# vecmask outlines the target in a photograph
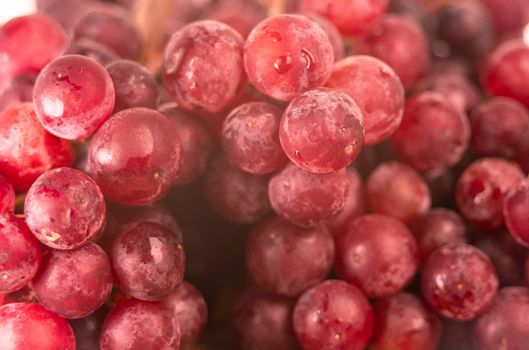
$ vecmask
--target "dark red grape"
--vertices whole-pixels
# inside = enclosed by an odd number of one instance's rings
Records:
[[[160,301],[164,306],[171,311],[180,325],[181,341],[182,346],[188,345],[196,341],[199,336],[206,325],[208,316],[207,306],[199,290],[186,281],[182,281],[176,288],[176,289]]]
[[[95,182],[81,171],[71,168],[58,168],[49,171],[42,175],[33,183],[28,192],[25,201],[24,208],[27,224],[36,237],[44,244],[55,249],[73,249],[83,245],[98,234],[102,229],[105,221],[106,209],[103,194]]]
[[[321,26],[304,16],[288,14],[270,17],[258,24],[249,35],[244,47],[244,65],[250,81],[261,93],[279,100],[289,100],[304,92],[323,85],[330,75],[334,57],[334,51],[327,35]]]
[[[204,189],[208,202],[212,208],[224,218],[237,223],[244,224],[255,223],[268,215],[271,211],[267,190],[268,177],[250,174],[242,171],[228,163],[224,157],[218,157],[209,164],[204,184]]]
[[[511,350],[526,350],[529,346],[529,339],[527,335],[529,332],[529,325],[526,320],[527,315],[529,312],[529,289],[524,287],[508,287],[500,290],[491,308],[476,321],[474,328],[474,333],[476,344],[480,350],[496,350],[504,348]]]
[[[133,25],[125,17],[106,11],[94,11],[89,13],[77,22],[73,34],[75,39],[89,39],[99,43],[111,49],[121,57],[128,59],[138,59],[140,54],[141,46],[141,40]]]
[[[79,39],[72,43],[66,50],[64,55],[79,55],[88,57],[93,59],[99,62],[100,64],[105,66],[119,59],[119,56],[115,53],[109,48],[95,41],[88,39]]]
[[[514,158],[514,159],[519,165],[525,173],[529,173],[529,139],[528,135],[525,135],[520,139],[515,151]]]
[[[241,34],[243,38],[246,38],[253,28],[266,17],[266,11],[260,4],[258,1],[239,0],[222,0],[206,6],[206,12],[201,15],[201,18],[213,20],[227,24]]]
[[[353,99],[343,92],[325,88],[321,88],[305,92],[292,100],[283,114],[279,128],[279,137],[283,150],[293,163],[307,171],[318,173],[329,173],[343,168],[350,164],[359,154],[363,145],[365,128],[363,114]]]
[[[40,265],[41,255],[41,249],[39,243],[31,233],[25,222],[11,213],[0,214],[0,294],[2,295],[13,292],[23,287],[34,277]]]
[[[299,347],[297,343],[292,324],[292,312],[295,303],[295,299],[288,298],[266,293],[257,289],[251,289],[242,295],[235,306],[234,315],[234,325],[242,350],[298,350]]]
[[[90,314],[95,311],[102,305],[109,295],[113,286],[110,260],[106,254],[97,244],[91,242],[75,250],[63,251],[51,249],[44,254],[39,271],[32,281],[33,288],[39,301],[43,306],[64,318],[81,318]]]
[[[72,151],[69,143],[47,132],[41,125],[36,116],[31,103],[24,103],[12,107],[0,113],[0,133],[2,137],[0,144],[0,171],[13,185],[16,191],[27,191],[36,178],[51,168],[72,165]]]
[[[442,332],[442,324],[438,317],[428,309],[419,298],[411,294],[405,293],[401,293],[387,299],[383,299],[377,302],[373,307],[375,323],[374,334],[369,348],[373,350],[437,350],[439,344]]]
[[[9,180],[4,177],[5,176],[0,175],[0,213],[9,212],[13,212],[15,207],[15,192],[13,187]]]
[[[420,24],[412,18],[407,16],[387,15],[377,24],[373,30],[361,43],[362,50],[366,53],[376,57],[387,63],[397,74],[400,78],[405,88],[409,89],[420,79],[421,79],[429,67],[430,61],[426,36]]]
[[[471,222],[481,227],[488,229],[495,229],[503,226],[504,220],[502,212],[505,198],[509,191],[524,179],[524,175],[520,168],[514,163],[497,158],[483,158],[475,161],[466,168],[460,177],[457,183],[456,188],[455,198],[460,211]]]
[[[33,90],[37,74],[33,73],[29,73],[21,75],[15,77],[8,82],[5,87],[2,88],[0,81],[0,112],[23,102],[32,102],[33,98]]]
[[[529,67],[526,62],[529,61],[529,47],[524,41],[514,39],[500,44],[492,53],[482,68],[481,75],[482,84],[487,91],[495,96],[503,96],[512,98],[520,102],[529,108]]]
[[[467,240],[465,224],[459,214],[451,210],[442,208],[433,208],[433,209],[417,218],[411,223],[410,228],[418,243],[421,260],[425,261],[431,253],[439,247],[456,243],[466,243]]]
[[[509,6],[505,6],[505,3],[501,0],[482,0],[482,2],[488,9],[494,23],[499,34],[511,34],[523,28],[529,21],[529,3],[525,0],[513,0],[509,1]]]
[[[344,35],[357,37],[370,32],[378,21],[381,19],[388,5],[388,0],[300,0],[300,7],[303,11],[314,12],[330,20]]]
[[[126,60],[119,60],[111,63],[106,68],[114,84],[116,98],[115,103],[114,112],[120,111],[124,109],[135,107],[142,107],[156,109],[160,100],[160,92],[158,84],[150,72],[143,66],[135,62]]]
[[[182,148],[174,125],[162,114],[156,111],[143,108],[131,108],[117,113],[104,124],[94,136],[89,146],[88,165],[88,170],[100,187],[104,194],[113,200],[123,204],[134,205],[149,204],[161,198],[168,190],[181,169],[182,161]]]
[[[338,238],[336,244],[336,268],[340,276],[347,281],[360,287],[368,297],[373,298],[387,297],[397,293],[407,286],[417,271],[419,260],[419,254],[416,240],[404,224],[393,218],[377,214],[369,214],[357,218],[347,224],[342,233]]]
[[[76,350],[99,350],[99,337],[104,319],[108,311],[105,307],[101,307],[98,311],[81,319],[69,320],[69,322],[75,334],[76,346]]]
[[[302,15],[307,17],[317,23],[324,30],[328,37],[330,42],[333,47],[335,60],[339,60],[345,57],[345,50],[344,41],[337,27],[330,21],[324,17],[311,12],[301,12]]]
[[[515,155],[519,143],[529,131],[529,111],[520,103],[509,98],[496,97],[479,104],[473,109],[470,118],[472,134],[471,145],[474,151],[481,156],[494,156],[512,159]]]
[[[299,341],[305,350],[318,350],[322,349],[335,350],[341,349],[356,350],[364,349],[370,339],[373,329],[373,312],[366,298],[358,288],[345,282],[337,280],[327,280],[306,291],[298,300],[294,309],[293,318],[294,329]]]
[[[151,222],[140,222],[120,234],[113,243],[111,255],[113,268],[115,273],[116,281],[121,289],[126,293],[138,299],[145,300],[159,300],[170,294],[183,279],[185,267],[185,256],[181,240],[169,229],[159,224]]]
[[[380,164],[370,175],[366,184],[366,197],[368,204],[373,211],[377,213],[394,217],[405,222],[410,222],[418,216],[427,212],[430,208],[431,200],[428,186],[418,173],[412,168],[397,162],[385,162]]]
[[[458,243],[438,248],[428,257],[421,273],[421,284],[423,297],[435,311],[447,318],[464,321],[473,319],[481,314],[489,308],[493,302],[498,288],[498,279],[494,268],[488,256],[477,248],[463,243]]]
[[[182,110],[199,114],[215,114],[227,108],[234,100],[245,85],[246,81],[243,65],[243,39],[240,34],[224,23],[210,20],[206,20],[191,23],[174,34],[165,48],[163,72],[164,84],[169,94]]]
[[[20,349],[43,350],[57,349],[64,350],[76,350],[74,333],[71,327],[66,320],[47,310],[39,304],[29,303],[12,303],[0,307],[0,339],[2,339],[2,350],[22,350]]]
[[[173,180],[173,184],[180,185],[185,185],[190,183],[200,176],[204,172],[209,157],[213,147],[211,136],[203,123],[198,118],[186,114],[180,110],[173,103],[160,107],[159,111],[167,116],[174,123],[182,149],[182,164],[181,169],[175,180]]]
[[[529,247],[529,180],[524,180],[514,186],[506,196],[503,205],[503,214],[505,221],[510,233],[516,240],[520,244],[526,247]]]
[[[66,55],[53,61],[42,70],[35,83],[34,92],[35,109],[37,116],[46,130],[59,137],[72,140],[81,140],[93,135],[97,130],[110,116],[114,107],[115,92],[111,77],[105,69],[97,62],[87,57],[76,55]]]
[[[179,324],[174,315],[159,303],[155,302],[149,302],[132,299],[117,305],[113,308],[105,319],[101,333],[100,344],[101,350],[146,349],[153,349],[166,350],[179,349],[181,337]]]
[[[404,116],[400,126],[391,138],[393,148],[399,157],[417,169],[423,171],[452,166],[461,159],[468,145],[470,137],[470,127],[466,115],[437,92],[424,91],[409,98],[406,103]]]
[[[357,55],[348,57],[335,63],[331,76],[327,82],[326,86],[345,92],[357,103],[363,113],[365,126],[365,144],[370,145],[378,143],[393,134],[401,123],[404,107],[404,91],[401,81],[394,71],[385,63],[373,57]]]
[[[307,229],[300,228],[278,218],[272,218],[259,224],[252,230],[248,239],[246,253],[246,265],[249,273],[258,286],[270,292],[293,297],[298,295],[308,288],[324,280],[331,270],[334,259],[334,242],[328,230],[323,226]]]
[[[345,205],[350,184],[348,175],[346,170],[342,169],[336,172],[327,174],[316,174],[305,171],[290,162],[284,169],[270,179],[268,187],[268,193],[272,207],[278,215],[297,225],[308,227],[315,226],[319,223],[330,219],[337,215],[343,209]]]

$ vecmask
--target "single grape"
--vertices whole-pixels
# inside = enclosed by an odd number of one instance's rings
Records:
[[[439,247],[428,257],[421,273],[421,284],[423,297],[434,310],[445,317],[462,321],[474,319],[488,309],[492,304],[498,288],[498,279],[494,268],[489,258],[479,248],[462,243]]]
[[[35,275],[40,265],[41,255],[41,250],[40,246],[35,238],[31,233],[25,222],[21,219],[10,213],[0,214],[0,295],[14,292],[24,287]]]
[[[101,350],[148,349],[155,349],[166,350],[179,349],[180,345],[181,336],[179,324],[174,315],[157,302],[149,302],[132,299],[119,304],[113,308],[105,319],[101,333],[100,344]]]
[[[0,307],[0,339],[2,339],[2,350],[19,350],[23,349],[40,350],[60,349],[61,350],[76,350],[74,333],[67,321],[51,312],[47,310],[39,304],[29,303],[12,303]]]
[[[257,225],[251,232],[247,242],[246,255],[246,265],[250,275],[258,286],[270,292],[281,295],[295,297],[308,288],[324,280],[331,270],[334,259],[334,242],[328,230],[323,226],[306,229],[300,228],[278,218],[271,218]]]
[[[419,254],[416,240],[404,224],[393,218],[377,214],[369,214],[357,218],[348,223],[336,243],[336,268],[339,275],[348,282],[359,286],[369,298],[387,297],[397,293],[407,286],[416,273],[419,262]]]
[[[269,17],[257,25],[249,35],[244,47],[244,65],[250,81],[261,93],[279,100],[290,100],[304,92],[317,87],[323,85],[330,75],[332,66],[334,62],[334,52],[328,36],[320,25],[304,16],[287,14]]]
[[[529,311],[529,289],[525,287],[508,287],[500,290],[496,299],[490,309],[477,320],[474,327],[474,335],[477,347],[481,350],[495,350],[503,348],[507,348],[510,350],[525,350],[529,345],[529,340],[527,337],[529,330],[529,325],[526,321],[526,316]]]
[[[475,107],[470,116],[471,127],[472,131],[471,146],[476,153],[481,156],[494,156],[512,159],[514,156],[520,142],[529,131],[529,111],[520,103],[513,99],[500,97],[495,97],[487,101],[482,102]]]
[[[513,187],[504,199],[503,208],[503,214],[505,221],[510,233],[518,243],[526,247],[529,247],[529,216],[528,218],[529,210],[529,180],[523,180]]]
[[[243,66],[243,39],[240,34],[226,24],[210,20],[204,20],[191,23],[175,33],[170,40],[165,49],[163,71],[164,84],[168,93],[181,109],[198,114],[213,114],[218,113],[227,108],[235,99],[246,83],[246,78]]]
[[[140,54],[142,43],[139,35],[136,31],[132,23],[126,18],[110,12],[95,11],[89,13],[78,21],[75,27],[73,35],[75,39],[89,39],[99,43],[111,49],[121,57],[127,59],[138,59]]]
[[[388,4],[388,0],[300,0],[300,6],[301,10],[316,13],[330,20],[344,35],[358,37],[370,32],[376,24],[383,16]]]
[[[160,92],[158,84],[150,72],[143,66],[135,62],[126,60],[116,60],[106,67],[114,84],[116,100],[115,101],[114,113],[124,109],[136,107],[142,107],[156,109],[160,100]]]
[[[151,222],[141,222],[121,233],[114,242],[112,247],[111,258],[117,284],[126,293],[138,299],[145,300],[159,300],[170,294],[182,280],[185,267],[185,256],[181,240],[169,229],[159,224]]]
[[[1,112],[9,108],[24,102],[32,102],[33,98],[33,90],[37,74],[33,73],[29,73],[17,76],[12,79],[3,87],[0,81],[0,112]]]
[[[279,169],[286,163],[287,159],[281,147],[279,139],[279,125],[282,113],[280,109],[266,102],[251,102],[240,105],[231,111],[224,121],[221,136],[221,144],[227,159],[230,163],[244,171],[255,174],[264,174],[273,172]]]
[[[525,0],[512,0],[509,2],[509,6],[503,6],[506,4],[500,0],[482,0],[481,2],[487,7],[497,30],[499,35],[500,34],[504,35],[513,33],[524,28],[529,20],[529,3]]]
[[[208,316],[207,306],[200,291],[191,284],[183,280],[176,288],[176,289],[163,299],[160,302],[173,313],[180,326],[181,336],[181,345],[184,346],[194,343],[200,335],[206,325]]]
[[[98,61],[101,65],[105,66],[109,64],[114,61],[119,60],[119,56],[109,48],[95,41],[88,39],[79,39],[72,43],[66,50],[64,55],[79,55],[88,57]]]
[[[134,205],[149,204],[161,198],[166,193],[181,169],[182,161],[182,148],[174,125],[162,114],[156,111],[138,107],[125,110],[117,113],[104,124],[94,136],[89,146],[88,165],[88,171],[100,187],[104,194],[113,200],[123,204]]]
[[[177,108],[175,104],[167,104],[158,110],[168,117],[175,125],[182,149],[182,165],[179,173],[173,183],[176,185],[186,185],[192,182],[197,178],[204,173],[210,154],[213,148],[213,143],[210,135],[204,124],[200,119],[186,114]]]
[[[439,344],[443,328],[441,322],[437,316],[427,308],[419,298],[411,294],[405,293],[401,293],[389,298],[378,301],[373,307],[375,323],[374,334],[369,348],[373,350],[437,350]]]
[[[286,167],[270,179],[268,190],[271,206],[278,215],[297,225],[307,227],[315,226],[320,223],[330,219],[339,214],[345,205],[350,184],[348,175],[346,170],[342,169],[336,172],[327,174],[316,174],[305,171],[292,163],[288,163]]]
[[[66,55],[53,61],[43,69],[36,81],[34,89],[34,101],[36,114],[45,129],[51,133],[62,138],[73,140],[81,140],[93,135],[97,130],[110,116],[114,107],[115,90],[110,75],[99,63],[87,57],[76,55]]]
[[[81,171],[71,168],[60,168],[50,170],[42,175],[32,184],[25,199],[24,210],[28,226],[41,243],[56,249],[73,249],[83,245],[98,234],[102,229],[105,222],[106,209],[103,194],[95,182]]]
[[[337,27],[330,21],[326,18],[312,12],[300,12],[300,14],[310,19],[318,24],[324,30],[328,37],[330,42],[333,47],[335,60],[339,60],[345,57],[345,48],[344,41]]]
[[[233,166],[223,157],[218,157],[209,164],[204,183],[204,189],[208,202],[212,209],[226,219],[230,221],[242,224],[254,223],[266,217],[271,211],[271,209],[267,191],[268,177],[246,173]]]
[[[38,121],[31,103],[23,103],[12,107],[0,113],[0,133],[2,137],[0,144],[0,171],[12,184],[16,191],[27,191],[36,178],[51,168],[71,165],[73,155],[69,143],[47,132]]]
[[[39,271],[32,281],[33,288],[39,301],[43,306],[64,318],[82,318],[94,312],[102,305],[109,295],[113,286],[110,260],[106,254],[97,244],[90,242],[81,248],[65,251],[51,249],[44,254]]]
[[[327,280],[304,292],[297,301],[293,314],[293,326],[299,341],[305,350],[318,350],[322,349],[335,350],[341,349],[356,350],[364,349],[372,335],[373,327],[373,312],[367,299],[358,288],[345,282],[337,280]]]
[[[425,91],[410,97],[406,102],[404,116],[400,126],[391,138],[391,142],[394,150],[401,159],[418,170],[425,171],[455,165],[462,157],[468,145],[470,137],[470,128],[468,120],[462,111],[458,109],[440,94],[435,92]]]
[[[397,74],[401,78],[404,88],[409,89],[420,79],[424,76],[430,64],[429,52],[426,35],[421,26],[413,17],[394,15],[387,15],[378,23],[370,34],[360,42],[361,50],[367,54],[379,58],[390,66]]]
[[[425,213],[430,209],[431,199],[427,184],[417,172],[412,168],[397,162],[383,162],[371,173],[366,183],[366,199],[371,209],[376,213],[391,216],[408,223],[420,215]]]
[[[505,198],[509,191],[524,179],[524,175],[520,168],[514,163],[497,158],[482,158],[471,163],[464,171],[457,182],[455,196],[456,201],[460,211],[466,219],[479,226],[486,229],[497,229],[503,226],[504,220],[502,212]]]
[[[0,213],[9,212],[13,212],[15,208],[15,192],[13,187],[11,183],[8,179],[1,175],[0,176]]]
[[[481,70],[481,79],[483,87],[491,94],[495,96],[500,96],[509,97],[519,101],[527,107],[529,107],[529,66],[526,64],[529,59],[529,46],[521,40],[513,39],[501,44],[493,51],[484,65]]]
[[[299,347],[295,336],[292,324],[292,313],[296,299],[289,298],[267,293],[257,289],[250,289],[243,294],[236,303],[234,310],[234,325],[238,338],[242,350],[298,350]]]
[[[451,210],[443,208],[434,208],[424,214],[418,217],[410,224],[410,228],[416,239],[418,244],[421,261],[425,261],[431,253],[439,247],[456,243],[466,243],[467,240],[465,224],[459,214]]]
[[[401,123],[404,107],[404,90],[400,79],[390,67],[379,59],[368,56],[357,55],[348,57],[336,63],[333,68],[331,76],[325,86],[345,92],[357,103],[363,113],[365,126],[365,144],[370,145],[378,143],[392,135]]]

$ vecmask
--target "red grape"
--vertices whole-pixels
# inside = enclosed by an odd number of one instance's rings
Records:
[[[350,164],[359,154],[363,144],[365,128],[363,114],[352,98],[340,91],[324,88],[306,92],[292,100],[282,116],[279,128],[279,137],[283,150],[293,163],[307,171],[315,173],[329,173],[343,168]]]
[[[307,229],[300,228],[278,218],[272,218],[261,223],[252,230],[248,239],[246,254],[246,266],[251,276],[258,286],[270,292],[293,297],[298,295],[308,288],[324,280],[331,270],[334,259],[334,242],[328,230],[323,226]]]
[[[411,88],[418,80],[422,78],[428,68],[430,63],[429,54],[426,36],[420,24],[412,18],[407,16],[387,15],[379,22],[373,30],[361,43],[362,50],[367,54],[377,57],[388,64],[397,73],[406,89]]]
[[[437,350],[439,344],[442,331],[442,324],[438,317],[427,308],[420,299],[411,294],[405,293],[401,293],[392,297],[378,301],[373,307],[375,323],[374,334],[369,348],[373,350]]]
[[[388,0],[300,0],[300,7],[303,11],[314,12],[330,20],[344,35],[351,36],[360,36],[371,31],[375,25],[382,17],[388,5]]]
[[[163,72],[164,85],[169,94],[182,110],[199,114],[215,114],[227,108],[234,100],[245,85],[246,77],[243,68],[243,39],[240,34],[224,23],[210,20],[206,20],[191,23],[174,34],[165,48]]]
[[[95,182],[81,171],[71,168],[58,168],[49,171],[39,177],[30,188],[25,199],[24,211],[29,228],[43,244],[56,249],[73,249],[81,246],[93,238],[102,230],[105,220],[106,209],[103,194]]]
[[[118,112],[103,125],[94,136],[89,146],[88,165],[89,172],[101,188],[104,194],[114,201],[125,204],[134,205],[149,204],[161,198],[166,193],[181,169],[182,161],[182,151],[175,127],[165,116],[156,111],[137,107]]]
[[[193,343],[199,336],[206,325],[208,316],[207,306],[199,290],[186,281],[182,281],[176,288],[176,289],[163,299],[160,302],[173,313],[180,326],[181,336],[181,345],[187,345]]]
[[[490,93],[495,96],[503,96],[512,98],[520,102],[529,108],[529,65],[526,63],[529,62],[529,46],[521,40],[514,39],[500,44],[492,53],[483,67],[481,73],[481,78],[484,88]]]
[[[128,59],[135,59],[139,58],[141,47],[141,40],[132,23],[122,16],[117,15],[106,11],[104,12],[94,11],[89,13],[78,21],[73,32],[75,39],[89,39],[99,43],[111,49],[121,57]]]
[[[505,198],[503,205],[503,214],[505,221],[510,233],[516,240],[520,244],[526,247],[529,247],[529,180],[523,180],[512,188]]]
[[[496,350],[504,348],[511,350],[525,350],[529,345],[529,341],[527,337],[529,330],[529,324],[527,321],[527,315],[529,312],[529,289],[524,287],[509,287],[500,290],[496,299],[491,308],[476,321],[474,328],[474,333],[476,344],[480,350]]]
[[[93,135],[111,114],[114,107],[115,90],[110,75],[99,63],[87,57],[76,55],[66,55],[55,60],[45,67],[36,80],[34,90],[34,97],[36,114],[45,129],[51,133],[62,138],[73,140],[81,140]]]
[[[9,212],[13,212],[15,207],[15,192],[13,187],[9,180],[7,180],[4,176],[0,175],[0,213]]]
[[[417,271],[419,260],[419,254],[416,240],[407,228],[399,221],[390,217],[377,214],[369,214],[357,218],[349,223],[338,238],[336,244],[336,267],[339,274],[347,281],[360,287],[368,297],[373,298],[387,297],[397,293],[407,286]]]
[[[72,152],[69,143],[50,134],[40,124],[30,103],[24,103],[12,107],[0,113],[0,134],[2,135],[0,145],[0,171],[13,185],[16,191],[26,191],[35,180],[39,176],[51,168],[62,166],[69,166],[72,162]]]
[[[520,142],[529,131],[529,111],[521,104],[515,100],[508,98],[496,97],[479,104],[473,109],[470,118],[472,134],[471,143],[472,148],[478,155],[485,156],[497,156],[512,159],[514,156]]]
[[[482,0],[482,2],[488,9],[494,23],[499,34],[511,34],[523,28],[529,21],[529,3],[525,0],[513,0],[509,1],[509,6],[505,6],[505,3],[501,0]]]
[[[415,170],[403,164],[396,162],[383,162],[371,173],[366,184],[366,199],[371,209],[376,213],[391,216],[408,223],[418,216],[425,213],[430,209],[431,199],[427,184]]]
[[[0,87],[0,112],[23,102],[31,102],[33,99],[33,90],[37,74],[33,73],[29,73],[27,74],[19,75],[10,80],[4,88]]]
[[[470,128],[468,120],[462,111],[458,109],[439,93],[426,91],[417,94],[409,98],[406,102],[404,117],[400,126],[391,139],[392,145],[398,156],[418,170],[429,170],[455,165],[462,157],[470,140]]]
[[[2,350],[20,350],[24,349],[39,350],[48,350],[52,349],[69,350],[76,350],[74,333],[67,321],[51,312],[47,310],[39,304],[29,303],[12,303],[0,307],[0,339],[2,339]]]
[[[133,107],[142,107],[156,109],[160,99],[160,93],[158,85],[151,73],[143,66],[135,62],[126,60],[119,60],[111,63],[106,68],[113,82],[116,97],[115,102],[114,112]]]
[[[200,16],[203,17],[201,18],[215,20],[227,24],[241,34],[245,39],[253,28],[266,17],[266,11],[257,1],[239,0],[220,0],[206,7],[206,12]]]
[[[266,19],[256,26],[249,35],[244,47],[244,63],[249,80],[261,93],[279,100],[289,100],[304,92],[317,87],[323,85],[330,75],[334,57],[334,51],[327,35],[321,26],[306,17],[299,15],[279,15]]]
[[[278,215],[297,225],[308,227],[315,226],[319,223],[330,219],[339,213],[344,208],[349,187],[349,178],[345,169],[342,169],[336,172],[327,174],[318,174],[307,172],[293,164],[289,163],[286,167],[277,174],[271,178],[268,188],[268,193],[272,207]]]
[[[326,86],[345,92],[357,103],[363,113],[365,125],[365,144],[370,145],[378,143],[393,134],[401,123],[404,107],[404,90],[400,79],[388,65],[374,57],[357,55],[359,56],[350,56],[336,63]]]
[[[461,217],[455,212],[448,209],[440,208],[433,208],[433,209],[417,218],[411,223],[410,228],[416,239],[419,247],[419,251],[422,261],[425,261],[433,251],[442,246],[457,243],[466,243],[466,227]]]
[[[474,319],[490,307],[494,300],[498,286],[498,279],[491,261],[482,251],[475,247],[462,243],[439,247],[430,255],[423,268],[421,275],[421,284],[423,296],[433,309],[445,317],[461,321]]]
[[[41,249],[38,242],[32,234],[24,221],[12,214],[5,213],[0,215],[0,294],[5,294],[13,292],[22,288],[34,277],[40,265],[41,255]]]
[[[97,42],[93,41],[89,39],[79,39],[72,43],[65,51],[65,55],[79,55],[88,57],[93,59],[97,61],[102,65],[106,65],[110,63],[119,59],[116,53],[114,53],[111,49],[104,46]]]
[[[333,47],[335,60],[339,60],[345,57],[345,52],[344,41],[337,27],[330,21],[324,17],[311,12],[300,12],[303,16],[307,17],[318,24],[324,30],[328,37],[330,42]]]
[[[40,303],[48,309],[65,318],[81,318],[90,314],[98,309],[104,302],[112,290],[112,271],[109,258],[97,244],[91,242],[76,250],[63,251],[51,249],[44,254],[39,270],[32,282],[33,288]]]
[[[333,350],[343,349],[354,350],[364,349],[368,342],[373,330],[373,312],[366,298],[358,288],[345,282],[336,280],[328,280],[317,285],[306,291],[298,300],[294,309],[293,318],[294,329],[299,340],[305,350],[318,350],[322,349]]]
[[[273,172],[279,169],[286,163],[287,159],[281,148],[278,133],[282,111],[276,107],[266,102],[250,102],[242,104],[229,113],[223,124],[221,136],[221,143],[227,159],[230,163],[244,171],[255,174],[264,174]]]
[[[132,299],[117,305],[113,308],[105,319],[101,333],[100,344],[101,350],[146,349],[168,350],[179,349],[181,337],[179,325],[175,317],[170,311],[165,309],[160,303],[141,301]]]
[[[483,228],[490,229],[494,229],[502,227],[504,222],[502,211],[505,198],[509,191],[524,179],[524,175],[520,168],[514,163],[497,158],[483,158],[475,161],[467,167],[460,177],[457,183],[455,197],[458,206],[463,216],[473,223]]]

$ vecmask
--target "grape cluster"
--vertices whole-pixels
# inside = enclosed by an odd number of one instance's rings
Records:
[[[13,18],[0,26],[0,348],[7,350],[190,350],[222,349],[263,350],[529,350],[529,179],[529,1],[482,0],[466,1],[406,0],[36,0],[36,13]]]

